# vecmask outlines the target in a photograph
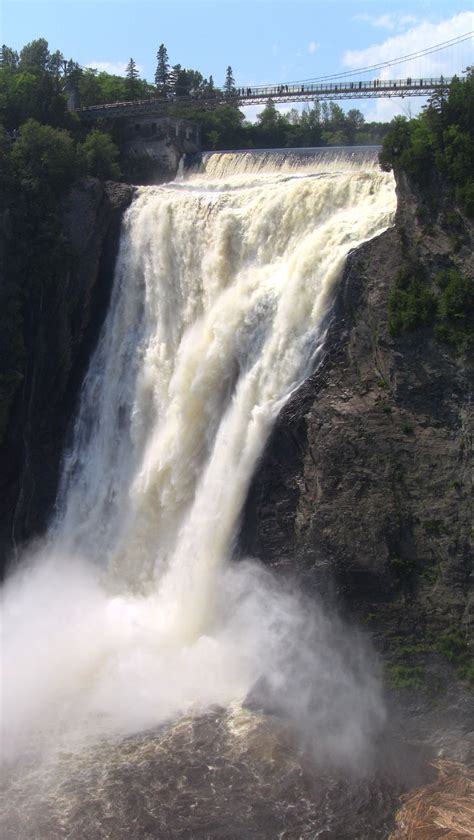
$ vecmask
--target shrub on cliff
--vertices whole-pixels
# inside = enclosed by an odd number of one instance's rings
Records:
[[[392,336],[397,336],[404,332],[408,332],[420,327],[429,325],[433,320],[436,309],[436,298],[426,282],[420,267],[415,266],[400,270],[396,278],[389,297],[389,331]]]
[[[94,128],[87,136],[82,146],[86,169],[88,174],[103,179],[118,179],[121,174],[118,162],[119,150],[109,135]]]
[[[398,273],[389,296],[389,330],[391,335],[395,337],[422,327],[434,326],[437,337],[453,347],[456,352],[462,352],[471,348],[474,343],[474,285],[472,280],[454,268],[441,271],[435,276],[433,285],[429,283],[420,266],[408,265]]]
[[[453,268],[439,273],[436,279],[440,292],[437,309],[438,319],[436,330],[439,337],[443,340],[453,345],[461,351],[473,346],[474,340],[474,282]]]
[[[469,68],[464,79],[453,78],[447,94],[436,94],[420,116],[409,121],[402,117],[396,117],[391,124],[391,129],[385,138],[379,158],[382,169],[386,171],[396,168],[406,172],[422,186],[428,183],[436,176],[450,189],[468,216],[474,216],[474,68]]]

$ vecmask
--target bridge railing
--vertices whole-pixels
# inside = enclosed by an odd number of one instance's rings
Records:
[[[324,83],[309,83],[238,88],[230,97],[223,94],[218,94],[212,97],[159,97],[125,102],[105,103],[78,109],[78,113],[92,116],[101,112],[120,111],[125,117],[127,111],[149,110],[175,104],[219,105],[229,101],[243,103],[258,102],[273,97],[281,101],[288,101],[323,97],[328,98],[332,95],[350,98],[351,93],[356,99],[361,95],[393,95],[393,93],[405,94],[426,95],[434,90],[448,88],[452,78],[413,78],[389,80],[379,79],[364,81],[347,81]]]
[[[307,83],[287,85],[276,85],[252,88],[241,88],[237,89],[238,98],[247,98],[279,96],[283,94],[296,95],[303,93],[312,93],[347,92],[361,90],[384,90],[429,88],[449,86],[451,79],[437,78],[426,78],[414,79],[410,77],[406,79],[387,80],[379,79],[364,81],[346,81],[330,83]]]

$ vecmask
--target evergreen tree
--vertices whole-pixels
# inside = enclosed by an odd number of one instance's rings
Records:
[[[8,68],[13,70],[17,67],[19,58],[18,57],[18,53],[7,46],[8,45],[3,44],[0,49],[0,68]]]
[[[231,99],[235,97],[236,93],[235,81],[233,76],[233,72],[231,66],[229,65],[226,71],[226,76],[224,86],[224,94],[226,99]]]
[[[58,79],[64,68],[64,56],[58,49],[55,53],[50,54],[47,68],[50,73]]]
[[[155,83],[158,93],[165,96],[169,93],[170,85],[170,68],[167,50],[164,44],[161,44],[157,53],[157,65],[155,73]]]
[[[177,97],[183,70],[181,64],[175,64],[170,70],[168,76],[167,89],[167,93]]]
[[[126,69],[127,89],[127,93],[130,99],[135,99],[137,95],[138,69],[137,70],[135,61],[131,57]]]
[[[183,71],[181,64],[177,64],[171,67],[169,72],[168,79],[167,92],[175,96],[179,95],[178,91],[179,91],[180,84]]]
[[[66,65],[65,71],[65,75],[69,85],[74,86],[78,86],[82,78],[83,72],[79,64],[71,58]],[[97,72],[95,71],[89,71],[92,72]]]
[[[35,72],[44,72],[47,70],[50,57],[48,43],[46,39],[40,38],[29,43],[23,47],[20,53],[20,69]]]

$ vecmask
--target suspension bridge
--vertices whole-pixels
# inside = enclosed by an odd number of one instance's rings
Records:
[[[212,95],[177,96],[165,95],[144,99],[95,105],[76,109],[81,119],[88,121],[103,118],[121,118],[158,115],[171,111],[174,106],[192,105],[201,109],[213,109],[223,105],[230,104],[241,107],[263,104],[269,99],[277,103],[288,103],[401,97],[427,97],[435,93],[446,93],[452,77],[421,74],[414,78],[408,73],[412,69],[424,65],[425,69],[430,65],[427,60],[437,53],[449,50],[454,56],[454,63],[460,66],[459,47],[463,48],[463,66],[471,65],[474,61],[472,46],[474,32],[471,31],[439,44],[387,61],[369,66],[322,77],[294,82],[255,86],[237,87],[230,91],[214,91]],[[389,73],[395,78],[388,78]]]

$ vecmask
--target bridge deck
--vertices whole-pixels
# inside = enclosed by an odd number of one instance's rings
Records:
[[[428,96],[436,91],[447,90],[450,80],[442,78],[421,79],[357,81],[347,81],[332,83],[319,83],[292,85],[281,85],[252,88],[239,88],[230,99],[220,95],[210,98],[155,98],[90,106],[78,110],[79,117],[85,119],[128,117],[159,113],[173,105],[193,105],[208,109],[217,107],[230,101],[241,106],[263,104],[270,98],[276,102],[285,103],[324,100],[419,96]]]

